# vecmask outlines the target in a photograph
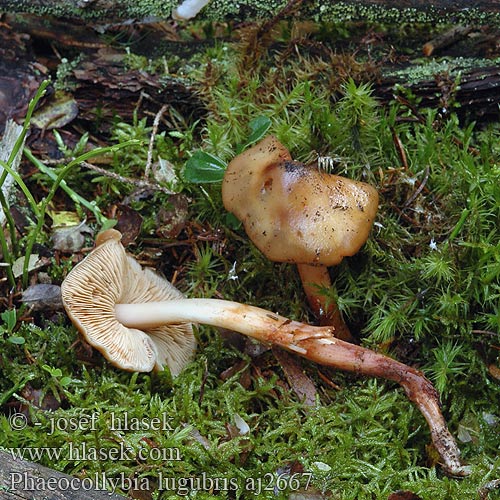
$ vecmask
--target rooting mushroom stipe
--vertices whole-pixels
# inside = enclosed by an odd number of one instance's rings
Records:
[[[233,159],[227,167],[222,186],[223,205],[242,222],[249,237],[270,261],[296,263],[307,299],[320,324],[335,326],[335,336],[347,340],[354,340],[341,315],[336,303],[321,293],[321,288],[332,286],[327,267],[339,264],[345,256],[353,256],[367,240],[378,208],[378,193],[373,187],[365,183],[326,173],[313,166],[292,160],[290,153],[274,136],[269,136]]]
[[[107,230],[97,238],[98,246],[81,262],[74,267],[62,284],[62,299],[69,316],[90,344],[97,348],[116,366],[133,371],[150,371],[154,368],[161,369],[166,363],[176,375],[194,354],[194,340],[191,329],[192,322],[231,329],[266,343],[277,345],[317,363],[367,376],[381,377],[397,382],[419,409],[428,423],[434,445],[441,457],[444,469],[452,476],[465,476],[471,471],[460,463],[458,446],[448,430],[441,411],[437,392],[421,372],[384,355],[333,337],[333,327],[318,327],[294,321],[264,309],[235,302],[215,299],[187,299],[168,282],[148,269],[144,269],[131,257],[127,255],[120,241],[121,235],[117,230]],[[153,299],[159,294],[165,297],[159,301]]]

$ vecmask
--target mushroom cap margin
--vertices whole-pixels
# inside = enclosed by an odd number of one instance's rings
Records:
[[[182,294],[166,280],[158,276],[151,270],[144,270],[132,257],[128,257],[119,239],[120,233],[115,231],[98,240],[99,244],[87,257],[73,268],[61,285],[63,303],[68,315],[87,342],[101,352],[110,363],[124,370],[147,372],[154,369],[161,370],[166,364],[175,377],[194,355],[196,344],[191,324],[168,325],[141,330],[124,326],[116,319],[114,307],[119,303],[136,303],[167,300],[182,298]]]
[[[338,264],[345,256],[354,255],[367,240],[378,208],[378,194],[375,188],[365,183],[322,172],[312,166],[293,161],[285,147],[273,136],[268,136],[245,152],[237,156],[229,163],[223,181],[222,192],[224,206],[242,222],[248,235],[255,245],[272,261],[327,266]]]

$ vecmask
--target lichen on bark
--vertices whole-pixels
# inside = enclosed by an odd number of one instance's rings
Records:
[[[352,20],[373,21],[388,23],[412,22],[429,23],[439,22],[484,25],[500,25],[500,2],[496,0],[489,2],[474,2],[474,8],[469,8],[469,3],[461,0],[452,3],[442,0],[435,2],[430,8],[427,2],[420,0],[409,0],[401,2],[394,0],[353,0],[341,2],[324,2],[320,0],[296,1],[298,10],[294,14],[303,19],[321,20],[331,22],[343,22]],[[104,23],[114,19],[141,19],[151,16],[169,18],[173,9],[180,2],[173,0],[0,0],[0,11],[14,13],[21,12],[58,17],[78,18],[84,20],[96,20]],[[267,19],[278,14],[282,9],[290,3],[285,0],[214,0],[197,15],[199,19],[222,21],[230,19],[239,20]]]

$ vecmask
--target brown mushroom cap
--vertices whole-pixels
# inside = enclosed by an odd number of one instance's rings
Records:
[[[272,261],[331,266],[337,264],[345,257],[355,254],[367,239],[378,208],[378,195],[376,189],[365,183],[322,172],[315,168],[292,160],[288,151],[274,136],[268,136],[256,145],[236,157],[229,164],[222,184],[222,197],[225,208],[242,221],[248,235],[259,249]]]
[[[125,370],[146,372],[154,369],[161,370],[166,364],[174,376],[178,374],[194,354],[196,343],[190,323],[167,325],[159,327],[139,329],[126,327],[117,320],[115,314],[115,304],[139,303],[165,301],[185,297],[175,287],[149,269],[143,269],[135,260],[128,256],[120,242],[121,235],[118,231],[110,229],[100,234],[96,240],[97,247],[68,274],[61,287],[63,303],[70,318],[89,344],[95,347],[114,365]]]

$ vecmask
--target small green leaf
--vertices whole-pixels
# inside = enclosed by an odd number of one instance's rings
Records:
[[[241,153],[250,145],[260,140],[267,132],[271,126],[271,121],[268,117],[264,116],[258,116],[249,122],[249,127],[251,132],[247,139],[245,143],[237,145],[235,149],[236,156]]]
[[[8,332],[12,332],[17,322],[17,316],[15,308],[10,310],[7,310],[3,312],[0,316],[3,321]]]
[[[271,126],[271,120],[266,116],[259,116],[249,122],[249,126],[251,131],[251,133],[246,142],[246,146],[250,145],[260,140],[267,132]]]
[[[69,385],[72,381],[71,377],[67,376],[63,376],[59,381],[60,385],[64,387]]]
[[[222,180],[227,166],[226,163],[216,156],[200,150],[195,152],[192,156],[186,163],[183,173],[183,178],[187,181],[193,183],[205,183],[218,182]]]
[[[240,220],[233,214],[231,213],[227,213],[225,217],[225,223],[227,227],[233,230],[237,230],[241,228],[242,224]]]
[[[22,337],[16,336],[12,336],[8,338],[7,341],[13,344],[20,345],[24,344],[25,343],[25,339]]]
[[[60,368],[53,368],[46,364],[44,364],[41,368],[48,372],[51,376],[57,378],[62,376],[62,372]]]

